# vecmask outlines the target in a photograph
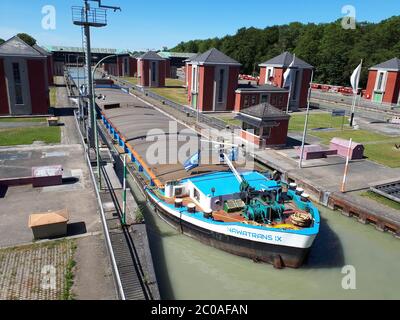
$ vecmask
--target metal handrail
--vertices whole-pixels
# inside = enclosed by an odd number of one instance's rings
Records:
[[[93,183],[99,208],[100,208],[100,214],[102,222],[103,230],[105,237],[106,244],[107,246],[111,261],[115,279],[117,283],[118,290],[121,300],[126,300],[126,299],[117,265],[114,253],[112,247],[111,241],[107,227],[107,224],[103,207],[99,191],[97,187],[96,179],[94,175],[89,157],[87,152],[87,148],[84,142],[84,138],[83,138],[77,118],[75,110],[74,112],[74,117],[75,121],[81,141],[84,147],[84,152],[86,161],[89,168],[91,179]]]

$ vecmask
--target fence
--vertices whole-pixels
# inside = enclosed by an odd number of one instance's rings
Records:
[[[335,103],[341,103],[349,105],[352,105],[353,96],[347,96],[339,94],[331,93],[325,93],[313,90],[311,96],[312,100],[313,99],[323,100]],[[357,102],[357,106],[362,107],[368,108],[376,110],[387,111],[400,112],[400,106],[395,104],[379,103],[375,102],[358,97]]]
[[[201,113],[199,113],[194,109],[177,103],[160,95],[155,93],[148,89],[132,84],[127,81],[116,78],[113,78],[118,82],[127,88],[138,91],[151,98],[160,102],[165,105],[171,107],[176,110],[192,117],[197,118],[198,116],[199,122],[206,124],[214,128],[219,130],[223,130],[228,127],[232,129],[241,128],[237,126],[231,125],[227,125],[223,120]]]

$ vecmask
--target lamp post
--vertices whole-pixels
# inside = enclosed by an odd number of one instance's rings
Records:
[[[112,57],[116,57],[118,55],[109,55],[100,60],[95,66],[92,71],[92,81],[90,85],[92,86],[92,91],[91,89],[92,95],[92,104],[91,108],[94,126],[94,136],[95,140],[96,158],[97,162],[98,178],[99,188],[101,191],[101,173],[100,166],[99,147],[99,143],[97,125],[97,115],[95,97],[95,93],[94,80],[96,71],[99,65],[104,61]]]

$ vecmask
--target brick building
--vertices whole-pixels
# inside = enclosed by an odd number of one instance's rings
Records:
[[[166,70],[166,59],[159,56],[155,51],[149,51],[137,58],[139,84],[144,87],[161,87],[165,86]]]
[[[49,98],[49,80],[50,72],[48,69],[48,57],[16,36],[3,43],[0,47],[0,115],[13,115],[48,114],[50,105]]]
[[[370,99],[376,102],[382,102],[392,104],[400,104],[400,97],[399,93],[400,89],[400,59],[396,58],[387,61],[380,64],[374,66],[369,69],[369,74],[367,86],[366,91],[366,98]]]
[[[186,72],[188,76],[187,82],[188,86],[188,100],[190,105],[195,109],[199,109],[200,112],[233,111],[235,106],[235,91],[238,87],[238,77],[241,64],[214,48],[202,54],[200,54],[191,59],[189,65],[188,63]]]
[[[313,66],[296,57],[292,67],[294,71],[293,81],[291,86],[290,103],[290,110],[296,110],[299,108],[307,108],[307,97],[312,75]],[[290,52],[285,52],[259,65],[260,67],[260,85],[267,84],[273,85],[282,88],[284,84],[284,73],[293,61],[293,56]]]
[[[268,103],[263,103],[249,107],[239,112],[236,118],[242,122],[241,138],[254,144],[260,147],[278,147],[286,145],[287,136],[290,116],[281,110]]]
[[[234,111],[239,112],[244,109],[261,103],[268,103],[277,108],[282,110],[286,110],[288,98],[288,90],[275,86],[268,84],[261,85],[243,84],[239,84],[239,88],[235,91],[236,95],[235,102],[235,107]]]

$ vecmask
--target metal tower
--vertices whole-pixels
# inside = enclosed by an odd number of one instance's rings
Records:
[[[84,0],[84,7],[76,6],[72,6],[72,16],[74,24],[82,27],[84,31],[83,38],[83,44],[85,52],[85,60],[86,66],[85,66],[86,92],[87,93],[85,101],[87,106],[89,123],[87,124],[88,129],[87,135],[89,147],[95,147],[94,136],[94,127],[96,123],[94,110],[89,110],[95,106],[94,95],[94,87],[91,68],[92,68],[91,42],[90,31],[90,27],[105,27],[107,24],[107,9],[117,10],[121,11],[120,7],[115,7],[102,5],[101,0]],[[90,2],[97,2],[98,7],[92,8],[89,3]]]

